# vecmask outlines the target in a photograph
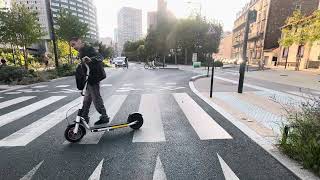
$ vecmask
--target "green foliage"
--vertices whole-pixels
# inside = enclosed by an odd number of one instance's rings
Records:
[[[25,63],[25,68],[28,69],[28,54],[26,51],[26,47],[34,43],[38,42],[43,35],[42,29],[40,24],[38,20],[37,12],[26,8],[25,5],[13,4],[11,9],[7,11],[0,11],[0,38],[3,43],[9,43],[15,46],[23,47]]]
[[[301,45],[308,43],[312,44],[315,41],[320,40],[320,10],[316,10],[311,16],[307,17],[303,16],[301,12],[299,11],[295,11],[292,16],[287,19],[285,27],[282,30],[282,37],[279,42],[282,46],[287,47],[289,47],[294,44]]]
[[[32,70],[29,71],[24,68],[12,66],[4,66],[6,67],[2,67],[0,73],[0,82],[7,83],[5,84],[17,83],[23,80],[23,79],[36,77],[36,75],[34,71]]]
[[[76,65],[74,64],[62,64],[64,65],[60,66],[56,69],[57,73],[57,75],[61,77],[68,76],[73,76],[75,73]]]
[[[89,31],[88,25],[85,23],[81,22],[77,16],[72,15],[72,14],[70,11],[66,10],[61,10],[56,20],[57,28],[58,26],[57,33],[59,39],[69,42],[71,39],[71,38],[76,37],[83,38]]]
[[[223,67],[223,62],[221,61],[214,61],[214,67]]]
[[[103,42],[98,42],[98,41],[94,43],[93,42],[93,46],[98,48],[98,52],[104,57],[102,58],[109,58],[113,57],[113,55],[114,51],[112,47],[105,47],[107,46],[101,43]]]
[[[320,98],[317,97],[312,100],[307,101],[302,103],[299,109],[291,108],[288,112],[288,118],[290,125],[294,127],[289,132],[289,134],[287,138],[284,136],[280,142],[280,148],[287,154],[291,157],[299,161],[301,161],[304,167],[312,170],[320,176],[320,130]]]

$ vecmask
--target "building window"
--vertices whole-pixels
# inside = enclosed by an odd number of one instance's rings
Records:
[[[302,58],[304,55],[304,45],[300,45],[298,48],[297,57],[298,57]]]
[[[289,50],[290,49],[286,47],[286,48],[283,49],[282,58],[287,58],[288,56]]]

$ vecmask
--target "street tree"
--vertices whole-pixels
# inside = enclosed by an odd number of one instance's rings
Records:
[[[72,49],[70,43],[70,41],[73,37],[84,38],[89,31],[88,25],[85,23],[81,22],[77,16],[71,15],[73,14],[69,11],[64,9],[60,11],[58,17],[56,18],[57,34],[58,38],[62,40],[67,41],[69,45],[69,59],[71,62],[72,53]]]
[[[24,63],[26,69],[28,69],[28,54],[26,48],[32,44],[38,42],[44,34],[42,30],[41,26],[38,20],[37,12],[26,8],[24,5],[13,4],[12,8],[9,10],[1,13],[1,39],[5,42],[13,44],[16,46],[22,47],[23,51]]]

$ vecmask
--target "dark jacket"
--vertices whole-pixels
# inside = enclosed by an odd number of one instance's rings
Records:
[[[85,46],[79,50],[79,54],[78,55],[80,59],[81,59],[86,56],[90,58],[92,60],[88,65],[90,69],[89,77],[88,79],[88,83],[92,85],[98,83],[102,80],[106,78],[106,76],[103,65],[103,58],[92,46],[85,44]]]

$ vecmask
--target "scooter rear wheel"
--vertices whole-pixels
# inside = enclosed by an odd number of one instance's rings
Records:
[[[141,129],[140,128],[143,124],[143,119],[142,115],[138,113],[133,113],[135,114],[130,114],[127,121],[128,124],[133,122],[137,121],[137,123],[133,125],[132,125],[129,127],[135,130]]]
[[[79,128],[77,133],[75,134],[73,131],[75,127],[75,124],[71,124],[73,125],[69,125],[65,131],[64,135],[66,139],[67,141],[68,139],[68,141],[73,143],[78,142],[82,139],[86,132],[85,128],[81,125],[79,125]]]

